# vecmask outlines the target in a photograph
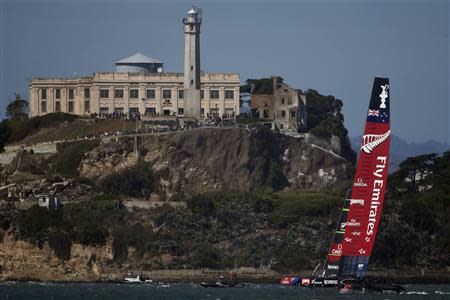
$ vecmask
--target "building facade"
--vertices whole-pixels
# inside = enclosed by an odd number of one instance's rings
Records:
[[[250,104],[252,112],[252,115],[262,119],[273,121],[276,129],[281,132],[294,133],[301,132],[305,128],[307,123],[306,104],[306,96],[296,89],[295,89],[284,83],[279,82],[278,77],[272,77],[272,83],[273,85],[271,94],[251,94]]]
[[[35,78],[30,81],[29,88],[30,112],[32,117],[54,112],[62,112],[87,116],[93,113],[101,114],[124,113],[122,114],[171,115],[184,116],[184,78],[183,73],[129,73],[115,72],[103,73],[99,72],[90,77],[62,78]],[[201,114],[205,117],[218,116],[231,118],[239,114],[239,91],[240,81],[238,73],[203,73],[201,77]]]
[[[201,18],[201,9],[193,7],[183,21],[185,25],[185,68],[184,73],[167,73],[163,71],[163,62],[139,53],[116,62],[116,72],[98,72],[89,77],[63,78],[33,78],[29,85],[30,117],[39,116],[54,112],[62,112],[80,115],[89,115],[93,114],[106,115],[111,114],[170,115],[194,117],[209,117],[216,116],[232,118],[240,113],[239,93],[240,81],[238,73],[201,73],[200,68],[200,46],[199,41]]]

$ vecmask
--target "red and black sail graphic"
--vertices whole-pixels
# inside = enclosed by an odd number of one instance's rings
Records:
[[[348,208],[347,219],[341,247],[342,253],[340,272],[344,275],[354,275],[362,277],[367,269],[369,258],[373,248],[382,211],[386,187],[389,161],[390,129],[390,113],[389,82],[388,78],[375,78],[364,133],[361,144],[359,157],[351,195],[348,201]]]

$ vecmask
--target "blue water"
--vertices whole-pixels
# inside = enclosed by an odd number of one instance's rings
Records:
[[[139,284],[135,285],[129,284],[99,283],[70,283],[66,284],[54,283],[31,283],[2,282],[0,286],[0,299],[24,299],[28,300],[41,299],[106,299],[110,300],[123,299],[197,299],[211,299],[215,300],[238,299],[352,299],[450,299],[450,285],[403,285],[407,290],[407,294],[398,295],[388,294],[354,294],[344,295],[338,294],[336,289],[315,289],[295,287],[290,287],[268,284],[253,284],[248,287],[240,288],[226,288],[222,289],[210,288],[203,288],[196,284],[171,284],[167,285],[155,284]]]

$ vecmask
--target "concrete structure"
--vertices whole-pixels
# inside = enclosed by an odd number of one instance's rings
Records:
[[[253,116],[263,119],[271,120],[275,122],[276,129],[285,133],[296,133],[306,128],[306,96],[302,94],[299,90],[293,88],[286,84],[279,82],[279,77],[272,77],[273,89],[273,94],[251,94],[250,104]]]
[[[88,116],[92,113],[102,114],[121,113],[137,113],[149,115],[171,115],[184,116],[184,77],[182,73],[139,73],[97,72],[93,76],[87,77],[63,78],[33,78],[29,85],[30,112],[31,116],[38,116],[53,112],[63,112]],[[206,117],[216,115],[232,118],[239,113],[239,93],[240,81],[238,73],[203,73],[201,77],[201,115]]]
[[[187,13],[187,17],[182,20],[185,26],[185,40],[184,63],[184,88],[185,92],[184,112],[185,116],[199,119],[201,115],[200,106],[201,90],[200,83],[200,28],[202,21],[202,15],[201,10],[193,6]]]
[[[120,72],[135,73],[139,72],[150,73],[163,73],[163,63],[160,61],[150,57],[148,57],[140,53],[136,53],[136,54],[116,62],[116,72]]]

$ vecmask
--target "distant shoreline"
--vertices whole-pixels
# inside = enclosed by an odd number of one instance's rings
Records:
[[[173,283],[190,283],[213,282],[220,276],[227,278],[230,272],[236,272],[237,281],[254,283],[277,284],[282,276],[308,276],[312,271],[301,271],[293,273],[287,273],[285,274],[270,270],[265,271],[246,269],[244,270],[240,269],[235,271],[231,270],[206,270],[162,270],[144,271],[141,273],[156,282]],[[401,284],[450,284],[450,271],[441,270],[424,272],[423,276],[417,270],[402,270],[393,269],[389,270],[380,270],[368,272],[366,278],[374,280],[384,280]],[[124,283],[123,278],[125,274],[109,274],[108,276],[104,275],[100,278],[96,280],[65,280],[61,277],[54,280],[43,280],[38,277],[26,277],[22,278],[12,276],[0,279],[0,282],[37,282],[60,283]]]

